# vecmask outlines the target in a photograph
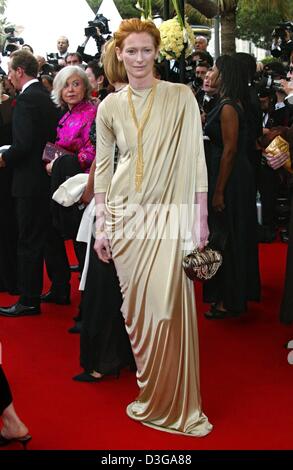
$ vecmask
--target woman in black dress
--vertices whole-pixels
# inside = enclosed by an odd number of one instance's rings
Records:
[[[238,315],[246,310],[246,301],[251,300],[259,300],[260,288],[256,230],[257,226],[254,172],[249,158],[248,137],[250,111],[249,104],[248,86],[241,68],[241,64],[230,56],[221,56],[214,67],[212,78],[213,86],[218,88],[218,101],[208,116],[205,132],[211,139],[211,160],[209,180],[209,223],[211,234],[211,242],[223,251],[223,264],[216,276],[206,283],[204,287],[204,301],[211,304],[211,310],[204,315],[209,319],[224,318],[229,315]]]
[[[31,436],[28,433],[28,429],[25,425],[19,418],[15,411],[12,400],[12,396],[10,388],[2,367],[0,364],[0,416],[3,422],[3,426],[0,433],[0,447],[5,446],[13,442],[17,441],[21,443],[25,447],[27,443],[31,440]]]
[[[118,377],[120,369],[126,366],[134,366],[134,363],[128,336],[126,332],[123,318],[120,310],[122,303],[122,298],[120,290],[119,283],[114,263],[105,264],[100,261],[93,249],[95,239],[92,239],[89,265],[85,289],[81,304],[82,322],[80,341],[80,365],[85,371],[73,378],[77,381],[95,382],[100,381],[102,377],[112,374]]]
[[[0,291],[7,291],[11,294],[17,294],[17,228],[14,203],[11,192],[12,180],[12,170],[7,168],[2,168],[0,174],[0,218],[1,222],[0,243]],[[0,81],[0,147],[6,145],[10,145],[12,141],[12,122],[13,98],[3,93],[2,92],[2,84]]]
[[[81,308],[82,324],[80,342],[80,365],[85,371],[72,378],[77,381],[95,382],[99,381],[104,377],[111,374],[118,376],[121,368],[128,366],[135,370],[134,361],[128,336],[125,329],[124,320],[121,312],[122,298],[118,279],[114,263],[104,264],[98,257],[93,248],[95,240],[92,236],[90,250],[89,263],[84,292],[82,297]],[[127,77],[124,68],[110,62],[111,50],[114,46],[114,41],[109,41],[106,45],[103,61],[106,76],[117,92],[126,85]],[[87,186],[82,198],[83,203],[88,204],[94,196],[94,176],[96,165],[93,161]],[[91,137],[93,143],[96,139],[95,129]]]

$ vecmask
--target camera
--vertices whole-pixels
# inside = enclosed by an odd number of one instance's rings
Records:
[[[10,35],[10,34],[14,34],[15,32],[15,28],[13,27],[5,27],[4,30],[5,34]]]
[[[109,28],[108,22],[110,21],[101,14],[97,14],[94,20],[88,22],[88,27],[85,28],[85,36],[89,37],[93,37],[95,39],[101,35],[107,35],[111,33],[109,29]],[[99,32],[97,32],[97,27],[99,30]]]
[[[20,47],[17,46],[25,44],[23,38],[19,37],[15,37],[15,28],[11,26],[9,26],[4,28],[4,32],[6,35],[5,41],[4,43],[2,55],[5,56],[11,56],[9,55]]]
[[[59,59],[58,53],[47,53],[46,56],[46,60],[48,64],[53,65],[53,66],[58,65],[58,57]]]
[[[203,85],[203,79],[201,77],[195,76],[193,81],[191,82],[192,86],[192,87],[195,92],[196,93],[200,90]]]
[[[260,96],[268,96],[268,94],[272,94],[276,91],[283,91],[283,89],[281,85],[281,79],[286,80],[287,80],[286,76],[282,76],[280,80],[279,75],[276,76],[273,72],[269,74],[265,74],[261,77],[260,77],[258,81],[255,82],[255,86],[257,91]]]
[[[196,77],[195,76],[194,69],[194,65],[192,62],[186,61],[185,68],[185,79],[186,83],[192,82]]]

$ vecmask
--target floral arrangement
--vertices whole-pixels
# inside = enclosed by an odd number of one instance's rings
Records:
[[[180,58],[182,52],[185,48],[185,56],[187,57],[192,53],[195,40],[193,31],[188,23],[187,18],[183,21],[180,11],[179,4],[179,0],[172,0],[173,5],[177,15],[173,18],[163,22],[159,27],[161,35],[161,42],[160,53],[162,57],[171,60]],[[135,6],[141,13],[141,18],[144,20],[152,20],[152,0],[138,0]]]
[[[195,39],[194,34],[186,19],[184,24],[181,18],[181,22],[178,15],[173,18],[163,22],[159,27],[161,35],[161,41],[160,54],[165,58],[169,60],[176,59],[180,58],[182,52],[185,47],[185,56],[188,57],[192,53]]]

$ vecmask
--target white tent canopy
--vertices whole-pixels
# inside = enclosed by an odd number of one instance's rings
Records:
[[[84,28],[88,26],[88,21],[93,20],[95,16],[88,4],[86,0],[49,0],[49,2],[38,0],[7,0],[7,7],[5,11],[5,16],[9,22],[17,27],[17,36],[23,37],[24,41],[32,46],[36,55],[37,54],[45,56],[47,52],[57,52],[57,40],[60,36],[64,36],[68,37],[70,45],[69,52],[76,51],[78,45],[81,45],[85,41]],[[96,54],[96,46],[95,41],[91,38],[86,49],[87,54]],[[113,0],[106,0],[106,3],[111,1]]]

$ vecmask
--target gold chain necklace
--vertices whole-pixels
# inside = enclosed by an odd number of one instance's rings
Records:
[[[131,113],[132,118],[137,130],[137,156],[136,163],[135,184],[136,192],[141,192],[141,188],[143,179],[144,168],[143,153],[143,132],[146,124],[150,116],[154,100],[157,82],[155,82],[152,87],[148,100],[147,107],[142,117],[141,122],[138,121],[134,106],[132,99],[132,90],[130,86],[128,88],[128,101]]]

